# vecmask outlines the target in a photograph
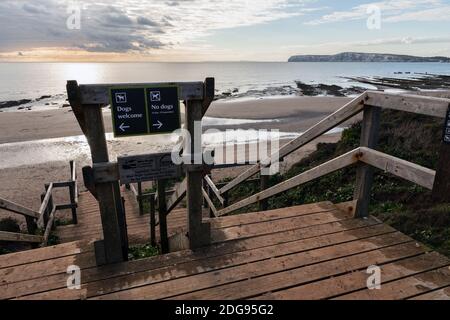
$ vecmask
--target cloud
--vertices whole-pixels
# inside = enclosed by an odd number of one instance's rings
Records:
[[[387,0],[385,1],[373,2],[360,5],[353,7],[346,11],[336,11],[321,17],[317,19],[306,22],[307,25],[318,25],[328,23],[343,22],[353,20],[367,19],[370,15],[369,9],[375,7],[379,8],[384,22],[394,22],[411,20],[420,21],[425,16],[437,16],[444,17],[449,7],[450,6],[445,5],[444,6],[440,0]],[[433,7],[432,10],[428,8]]]
[[[39,14],[46,13],[46,8],[43,6],[39,4],[29,3],[25,3],[22,8],[23,8],[23,10],[29,13],[35,14]]]
[[[383,20],[385,22],[393,22],[416,21],[450,21],[450,5],[444,6],[437,8],[405,13],[389,17]]]
[[[307,6],[314,0],[260,0],[256,2],[248,0],[180,0],[176,1],[158,0],[147,1],[137,0],[99,0],[95,1],[85,0],[74,1],[81,7],[81,30],[70,30],[66,28],[66,21],[70,14],[66,9],[71,2],[63,0],[26,0],[22,1],[2,0],[0,4],[0,51],[15,50],[27,50],[34,47],[66,47],[99,52],[126,52],[131,51],[144,52],[177,46],[209,35],[215,30],[249,26],[301,15],[315,9]]]

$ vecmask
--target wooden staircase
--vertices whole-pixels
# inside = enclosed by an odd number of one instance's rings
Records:
[[[97,267],[92,241],[78,241],[30,251],[0,256],[0,298],[5,299],[250,299],[413,299],[427,298],[450,299],[450,260],[446,258],[372,217],[365,219],[353,219],[352,202],[336,206],[327,202],[212,219],[212,245],[195,251],[187,250],[147,259]],[[82,286],[80,290],[70,290],[66,288],[67,276],[66,272],[69,265],[80,266]],[[368,268],[374,264],[381,269],[382,283],[380,291],[367,289]]]

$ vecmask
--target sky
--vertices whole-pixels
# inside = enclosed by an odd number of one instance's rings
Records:
[[[425,56],[450,56],[450,0],[403,0],[367,1],[345,0],[341,1],[321,0],[84,0],[75,1],[54,0],[0,0],[0,61],[239,61],[286,61],[291,55],[304,54],[333,54],[348,51],[407,54]]]

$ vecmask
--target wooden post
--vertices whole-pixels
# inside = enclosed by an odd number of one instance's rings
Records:
[[[228,207],[229,203],[229,191],[225,191],[227,192],[223,193],[224,204],[223,205],[224,208]]]
[[[202,181],[203,188],[208,191],[209,189],[209,187],[204,179]],[[207,202],[205,198],[203,198],[203,205],[205,209],[208,209],[209,207]]]
[[[69,187],[70,203],[73,205],[75,205],[75,189],[76,191],[75,185],[76,181],[72,181]],[[77,213],[77,209],[73,206],[71,210],[72,212],[72,223],[76,225],[77,223],[78,225]]]
[[[355,217],[360,218],[368,217],[369,213],[369,206],[371,190],[373,182],[373,168],[369,165],[360,163],[358,164],[354,199],[357,200],[357,204],[355,213]],[[375,148],[378,142],[380,125],[381,108],[377,107],[367,106],[367,104],[364,108],[362,125],[361,140],[360,146],[371,148]]]
[[[75,164],[73,160],[69,162],[70,166],[70,178],[72,183],[69,186],[69,190],[70,204],[75,205],[75,201],[76,197],[75,193],[77,189],[76,188],[76,171],[74,175],[74,168]],[[77,207],[73,206],[71,210],[72,214],[72,223],[76,225],[77,223],[78,225],[77,212]]]
[[[269,176],[265,175],[261,175],[260,178],[260,191],[263,191],[269,188]],[[268,200],[266,199],[259,201],[259,211],[267,211],[268,209]]]
[[[210,242],[210,224],[203,224],[203,204],[202,181],[204,177],[204,172],[201,168],[193,167],[198,169],[190,169],[188,162],[187,177],[187,201],[188,223],[188,230],[189,244],[191,249],[196,249],[208,245]],[[202,119],[203,115],[203,100],[188,100],[186,103],[186,126],[191,138],[191,143],[190,150],[185,150],[190,156],[193,165],[195,159],[203,161],[201,137],[202,133],[195,130],[195,123],[199,123]]]
[[[214,196],[213,193],[212,189],[207,183],[207,191],[208,197],[212,200]],[[209,215],[211,218],[215,218],[215,215],[213,210],[208,204],[209,210]]]
[[[137,183],[138,187],[138,196],[139,214],[140,216],[144,215],[143,207],[142,190],[142,182],[139,182]]]
[[[439,160],[437,166],[435,179],[433,189],[432,196],[434,201],[445,203],[450,203],[450,142],[446,141],[445,136],[450,136],[450,106],[449,106],[446,119],[445,119],[443,139],[440,150],[439,155]]]
[[[27,229],[28,234],[35,234],[37,228],[36,219],[28,216],[25,216],[26,221]]]
[[[126,218],[125,203],[125,198],[121,196],[120,186],[118,182],[113,184],[114,198],[115,199],[116,207],[120,233],[121,237],[122,252],[123,254],[124,260],[128,260],[128,234]]]
[[[99,202],[100,211],[102,223],[104,241],[103,245],[96,246],[96,255],[97,261],[103,261],[107,264],[117,263],[127,260],[127,249],[123,243],[124,235],[123,236],[120,220],[122,223],[126,220],[123,213],[117,209],[123,208],[121,203],[119,185],[117,181],[113,183],[107,183],[95,184],[96,195]],[[83,105],[83,113],[85,122],[82,127],[84,127],[87,139],[90,146],[92,159],[93,164],[109,162],[109,159],[104,126],[101,105]],[[104,252],[101,252],[102,248],[104,248]]]
[[[155,196],[156,195],[152,194],[149,199],[150,203],[150,242],[153,247],[157,246],[156,245],[156,228],[155,209]]]
[[[53,230],[55,226],[54,221],[56,220],[51,220],[51,214],[54,208],[53,196],[51,195],[49,199],[48,208],[47,206],[48,210],[49,223],[51,223],[50,229]]]
[[[163,254],[169,253],[169,245],[167,227],[167,216],[166,211],[167,213],[166,194],[166,180],[158,180],[157,186],[158,190],[158,200],[159,222],[160,236],[161,246],[161,250]]]
[[[48,212],[48,204],[43,213],[43,221],[44,229],[46,228],[48,221],[49,217]],[[41,202],[42,204],[46,195],[46,192],[43,192],[41,195]]]

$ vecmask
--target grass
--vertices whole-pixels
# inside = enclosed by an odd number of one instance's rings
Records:
[[[151,246],[150,244],[147,244],[143,245],[130,246],[129,251],[128,257],[129,255],[129,260],[138,260],[147,258],[159,255],[161,253],[160,252],[159,248]]]
[[[430,191],[376,169],[371,196],[370,213],[395,228],[445,255],[450,256],[450,204],[442,204],[436,203],[432,200]],[[442,136],[442,121],[418,115],[394,111],[383,111],[381,123],[378,150],[432,169],[436,168]],[[289,190],[269,199],[269,208],[273,209],[302,204],[324,201],[329,201],[337,203],[353,200],[353,195],[356,176],[356,169],[352,167],[341,170],[296,188]],[[344,131],[341,139],[338,143],[330,144],[319,144],[316,151],[295,165],[284,176],[278,175],[271,177],[269,185],[274,185],[293,177],[307,170],[347,152],[359,146],[361,124],[357,123],[350,128]],[[230,203],[233,203],[259,191],[258,185],[244,184],[230,192]],[[237,213],[256,211],[257,205],[241,210]]]

